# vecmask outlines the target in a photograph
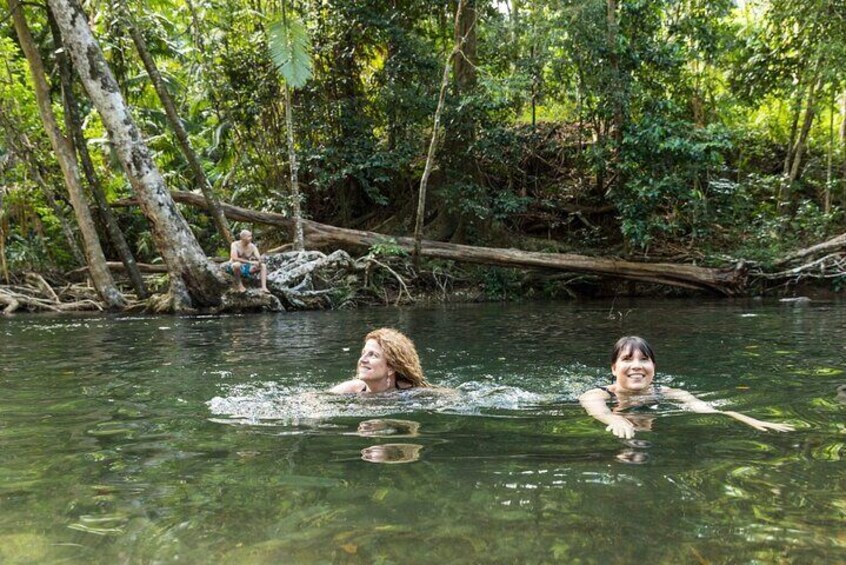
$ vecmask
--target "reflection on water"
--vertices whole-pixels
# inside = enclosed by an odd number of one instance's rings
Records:
[[[372,463],[393,464],[409,463],[417,461],[420,457],[420,452],[423,448],[423,445],[411,443],[390,443],[367,447],[361,450],[361,456],[362,460]]]
[[[357,431],[358,435],[365,437],[414,437],[418,435],[420,427],[419,423],[414,421],[395,419],[373,419],[360,422]]]
[[[843,562],[846,548],[842,525],[846,502],[841,470],[846,453],[843,394],[846,312],[839,304],[784,305],[740,302],[618,301],[614,303],[557,303],[188,318],[157,317],[21,316],[0,319],[0,505],[0,563],[20,562],[430,563],[523,562],[704,563]],[[650,420],[635,440],[617,440],[583,412],[576,400],[581,392],[610,380],[607,351],[618,336],[641,333],[658,348],[658,382],[685,389],[724,408],[797,425],[793,434],[762,433],[720,415],[686,413],[664,404],[644,415]],[[327,394],[326,389],[351,375],[363,337],[370,328],[394,325],[415,339],[429,381],[450,391],[414,390],[376,396]]]
[[[650,457],[647,450],[652,447],[652,443],[646,440],[638,439],[626,439],[620,441],[626,447],[616,454],[615,459],[620,462],[628,464],[643,464],[648,462]],[[638,431],[647,431],[652,428],[638,429]]]

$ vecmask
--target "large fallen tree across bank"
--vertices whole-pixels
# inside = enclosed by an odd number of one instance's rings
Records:
[[[533,252],[510,249],[471,246],[423,240],[420,253],[424,257],[516,268],[535,268],[584,273],[688,289],[705,290],[725,295],[734,295],[745,286],[745,270],[742,266],[732,269],[714,269],[685,264],[659,263],[644,263],[571,254]],[[349,248],[368,248],[374,245],[388,243],[410,253],[413,249],[413,238],[387,236],[379,233],[342,228],[305,220],[303,226],[307,246],[314,248],[336,247]],[[291,231],[293,227],[293,219],[277,213],[255,211],[221,203],[222,210],[229,219],[279,227]],[[178,202],[205,209],[205,204],[201,195],[184,192],[173,192],[172,197]],[[129,205],[130,201],[123,201],[115,205]]]

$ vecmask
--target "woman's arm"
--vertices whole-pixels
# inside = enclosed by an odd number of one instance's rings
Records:
[[[606,430],[611,432],[617,437],[628,439],[634,437],[634,425],[627,419],[623,416],[612,413],[607,404],[610,395],[604,391],[598,388],[587,391],[579,397],[580,403],[589,415],[606,425]]]
[[[722,411],[714,407],[710,404],[697,398],[689,392],[679,389],[675,389],[664,387],[664,393],[666,398],[677,403],[684,409],[697,413],[701,413],[705,414],[716,413],[724,414],[732,418],[761,431],[773,430],[781,432],[792,431],[795,429],[791,424],[785,424],[768,422],[756,419],[734,411]]]

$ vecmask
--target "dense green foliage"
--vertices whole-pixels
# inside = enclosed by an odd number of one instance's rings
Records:
[[[496,2],[469,2],[475,16],[463,57],[458,58],[444,116],[445,137],[430,193],[427,236],[478,243],[521,243],[603,253],[689,254],[764,259],[843,230],[846,196],[846,141],[843,126],[846,90],[846,8],[837,0],[743,2],[692,0],[551,0]],[[286,212],[291,209],[284,88],[276,68],[286,60],[285,40],[311,52],[311,61],[294,57],[282,74],[292,86],[303,212],[317,221],[408,236],[444,59],[455,43],[454,1],[391,0],[286,1],[292,22],[283,41],[279,2],[131,0],[131,5],[219,198],[245,207]],[[54,209],[44,205],[40,183],[49,183],[62,204],[63,185],[41,125],[24,61],[5,5],[0,11],[0,229],[10,270],[70,266],[72,255],[66,251]],[[93,0],[84,6],[122,89],[171,188],[193,191],[192,178],[119,14],[111,3]],[[86,133],[110,199],[129,195],[129,187],[110,152],[99,118],[87,103]],[[120,220],[142,261],[157,256],[139,214],[124,210]],[[56,65],[46,11],[27,4],[25,11],[48,66]],[[223,246],[208,218],[187,212],[203,245],[211,255]],[[265,233],[264,245],[285,242],[285,234]],[[56,78],[53,106],[61,116],[60,89]]]

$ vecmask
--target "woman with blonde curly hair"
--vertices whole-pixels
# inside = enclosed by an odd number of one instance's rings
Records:
[[[337,385],[330,390],[334,393],[375,393],[419,387],[431,387],[424,377],[417,352],[413,342],[406,336],[397,330],[389,328],[380,328],[367,334],[357,368],[356,378]]]

